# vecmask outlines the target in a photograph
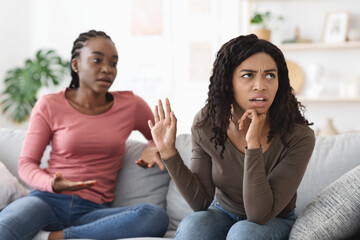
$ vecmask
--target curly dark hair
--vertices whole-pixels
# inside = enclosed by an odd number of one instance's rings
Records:
[[[103,31],[89,30],[91,31],[85,32],[80,34],[76,40],[74,41],[73,46],[71,53],[71,61],[80,54],[80,50],[90,38],[103,37],[110,40],[112,39]],[[79,78],[78,73],[73,70],[72,65],[71,63],[70,65],[71,75],[72,79],[69,87],[73,89],[75,89],[79,88]]]
[[[237,37],[229,41],[222,46],[218,52],[213,67],[213,71],[210,80],[208,95],[205,107],[202,109],[204,118],[195,126],[202,126],[206,124],[210,124],[213,134],[210,140],[214,142],[214,147],[221,146],[222,150],[220,154],[222,158],[225,148],[225,142],[228,137],[226,132],[229,125],[229,120],[231,117],[231,105],[234,101],[234,97],[232,79],[235,68],[241,64],[246,59],[256,53],[262,52],[266,53],[272,57],[276,63],[278,70],[278,79],[279,83],[277,92],[274,100],[269,110],[269,120],[270,130],[267,139],[269,143],[276,134],[280,134],[282,143],[287,147],[286,134],[291,130],[295,123],[307,125],[313,125],[307,121],[303,115],[305,108],[295,97],[290,83],[286,61],[280,49],[273,44],[265,40],[259,39],[255,34],[250,34]]]

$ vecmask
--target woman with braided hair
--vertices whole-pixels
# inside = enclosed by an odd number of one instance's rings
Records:
[[[165,100],[165,111],[160,100],[154,111],[155,123],[149,122],[153,139],[160,153],[161,158],[178,189],[195,212],[183,219],[176,232],[175,239],[238,239],[287,239],[296,217],[294,211],[296,199],[296,192],[303,176],[315,144],[314,132],[309,127],[309,123],[302,114],[303,106],[297,100],[289,83],[288,70],[283,54],[276,46],[251,34],[235,38],[224,44],[217,54],[210,82],[207,103],[195,117],[192,128],[192,156],[189,169],[183,162],[175,147],[176,127],[176,120],[168,99]]]
[[[35,189],[25,197],[13,202],[0,213],[0,239],[33,239],[36,234],[36,239],[73,239],[77,238],[96,239],[113,239],[148,236],[160,237],[165,234],[169,221],[166,212],[160,207],[149,204],[141,204],[119,208],[110,208],[110,204],[114,199],[114,190],[118,173],[121,166],[121,159],[125,151],[125,142],[132,130],[138,130],[150,141],[137,164],[143,167],[151,167],[157,164],[163,169],[157,150],[153,143],[147,121],[153,118],[151,110],[141,98],[128,91],[108,91],[117,74],[118,53],[110,37],[103,32],[93,30],[81,34],[74,42],[71,60],[71,72],[72,80],[69,88],[57,93],[45,95],[38,100],[32,112],[29,126],[20,157],[18,168],[20,177]],[[47,169],[39,168],[42,155],[49,141],[52,147]],[[148,164],[144,165],[145,160]]]

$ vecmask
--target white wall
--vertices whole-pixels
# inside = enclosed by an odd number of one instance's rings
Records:
[[[201,42],[209,43],[212,58],[210,64],[214,59],[217,51],[221,45],[241,32],[240,26],[245,25],[242,17],[247,15],[240,8],[244,0],[208,0],[210,10],[204,14],[189,14],[188,7],[190,0],[163,0],[163,16],[164,22],[163,35],[140,37],[131,35],[132,0],[105,0],[101,1],[89,0],[14,0],[2,5],[0,12],[2,37],[1,51],[4,57],[0,58],[0,80],[4,78],[6,70],[15,66],[22,65],[25,58],[30,57],[40,48],[54,48],[64,59],[69,59],[73,42],[79,33],[92,29],[103,30],[111,36],[117,47],[120,57],[117,79],[111,90],[132,90],[144,98],[152,108],[159,98],[169,97],[178,120],[178,133],[189,133],[194,115],[204,104],[207,97],[209,70],[208,76],[202,79],[190,80],[189,73],[190,56],[189,47],[192,43]],[[338,1],[302,1],[298,0],[284,1],[265,1],[255,1],[251,8],[268,9],[285,16],[285,21],[280,24],[274,42],[290,37],[295,25],[299,25],[303,36],[319,41],[322,31],[322,24],[326,11],[333,9],[347,9],[355,13],[360,12],[359,2],[350,0]],[[360,126],[355,119],[359,118],[360,111],[355,111],[360,104],[308,104],[306,116],[315,123],[314,129],[321,127],[327,117],[333,117],[335,126],[341,131],[360,130]],[[303,57],[294,56],[304,69],[313,62],[319,62],[334,69],[342,69],[337,76],[341,79],[343,72],[358,74],[359,68],[353,66],[359,60],[359,53],[351,53],[340,50],[342,55],[337,52],[330,52],[323,55],[311,51],[302,53]],[[0,115],[0,127],[13,127],[26,129],[27,124],[15,125]],[[60,90],[67,86],[70,80],[68,77],[57,89],[42,89],[39,95]],[[359,16],[354,16],[351,25],[360,27]],[[135,132],[131,137],[141,139]],[[4,84],[0,81],[0,92]],[[284,53],[290,57],[291,53]]]
[[[326,15],[329,12],[344,10],[348,11],[350,16],[349,29],[355,28],[360,29],[360,2],[356,0],[318,0],[314,1],[308,0],[252,0],[251,10],[263,12],[269,10],[276,15],[283,15],[284,21],[277,22],[273,27],[272,40],[275,44],[280,44],[282,40],[294,38],[295,26],[299,27],[301,37],[309,39],[316,43],[321,42]],[[322,83],[324,88],[321,95],[332,98],[342,97],[340,91],[342,83],[349,81],[355,77],[360,77],[360,70],[359,66],[360,58],[360,48],[350,49],[320,49],[288,51],[284,51],[285,58],[298,64],[304,73],[305,82],[303,87],[298,94],[300,96],[309,96],[316,86],[312,74],[314,68],[320,66],[322,70],[322,74],[317,81]],[[327,117],[333,119],[333,123],[339,132],[360,131],[360,122],[356,120],[360,118],[360,102],[346,102],[318,103],[304,101],[304,104],[307,108],[306,115],[310,121],[314,122],[313,128],[316,130],[321,129],[326,122]]]
[[[15,12],[20,4],[23,10],[22,18],[13,17],[14,28],[26,29],[25,36],[18,40],[16,45],[20,45],[22,49],[17,49],[22,55],[11,55],[11,60],[14,64],[0,65],[1,73],[16,65],[21,65],[25,57],[30,57],[40,48],[54,48],[64,59],[69,59],[73,42],[79,33],[93,29],[102,30],[109,34],[115,43],[120,57],[118,67],[118,76],[111,90],[132,90],[145,99],[152,109],[159,99],[170,98],[173,108],[178,119],[178,133],[190,132],[190,127],[195,113],[203,106],[206,99],[208,82],[208,76],[197,81],[188,81],[189,55],[189,42],[204,41],[210,42],[211,48],[211,56],[215,56],[220,44],[236,36],[238,29],[237,18],[237,0],[229,0],[225,3],[219,0],[212,0],[204,1],[209,7],[209,11],[204,14],[188,14],[188,1],[168,0],[163,0],[163,34],[159,36],[150,36],[140,37],[131,35],[131,19],[133,8],[133,0],[105,0],[100,2],[95,0],[65,0],[61,1],[49,0],[18,0],[18,6],[14,3],[6,4],[2,11],[10,16],[15,16],[11,12]],[[0,127],[14,127],[26,129],[27,123],[20,125],[14,125],[2,115],[0,119]],[[41,89],[39,96],[62,89],[68,85],[70,78],[66,78],[59,87],[50,89]],[[9,35],[8,46],[3,46],[3,52],[10,54],[14,48],[15,35]],[[140,135],[134,133],[132,138],[143,139]],[[214,57],[209,62],[209,76],[212,62]],[[6,26],[4,17],[0,23]],[[12,29],[5,29],[10,33]],[[4,86],[0,85],[0,91]]]
[[[15,0],[11,1],[7,1],[6,4],[2,2],[2,6],[0,9],[0,19],[1,39],[0,50],[1,54],[0,61],[0,92],[2,92],[4,87],[3,84],[3,80],[8,69],[13,68],[19,65],[19,60],[22,65],[25,58],[30,57],[31,53],[30,49],[31,45],[31,33],[30,28],[31,24],[30,3],[29,1],[19,0]],[[0,111],[0,127],[26,128],[26,125],[17,125],[6,119]]]

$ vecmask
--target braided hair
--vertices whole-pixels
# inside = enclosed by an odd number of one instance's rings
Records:
[[[274,100],[269,110],[269,120],[270,130],[266,140],[270,142],[275,134],[280,134],[282,143],[287,146],[285,138],[287,133],[291,130],[295,123],[311,125],[303,116],[305,108],[296,98],[293,93],[293,89],[290,84],[287,65],[284,56],[280,49],[268,41],[260,39],[253,34],[237,37],[224,44],[218,52],[213,67],[206,104],[202,111],[205,118],[195,126],[200,127],[206,124],[210,124],[213,134],[209,141],[214,141],[214,147],[221,146],[222,148],[220,155],[222,157],[225,150],[225,142],[228,137],[226,132],[229,125],[229,120],[231,117],[231,104],[235,101],[234,97],[232,81],[234,70],[238,66],[245,60],[254,54],[260,52],[264,52],[271,56],[277,65],[279,86]]]
[[[99,37],[103,37],[107,39],[112,40],[111,39],[105,32],[101,31],[90,30],[90,31],[82,33],[79,36],[74,42],[73,47],[71,53],[71,61],[75,58],[80,55],[80,49],[84,47],[85,44],[89,39]],[[75,89],[79,88],[79,78],[78,73],[73,70],[71,63],[70,65],[71,75],[72,79],[69,87],[73,89]]]

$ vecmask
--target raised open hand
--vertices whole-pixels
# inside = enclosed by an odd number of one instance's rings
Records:
[[[96,180],[82,181],[78,181],[76,182],[69,180],[63,178],[61,173],[59,172],[58,172],[53,176],[52,187],[54,192],[59,193],[65,191],[77,191],[83,189],[89,188],[95,185],[96,184]]]
[[[176,138],[176,124],[177,120],[174,114],[171,110],[170,101],[166,98],[165,100],[166,114],[165,112],[161,100],[159,100],[158,104],[155,108],[154,115],[155,123],[154,125],[150,119],[148,122],[154,142],[162,158],[163,159],[167,159],[176,154],[175,142]]]

